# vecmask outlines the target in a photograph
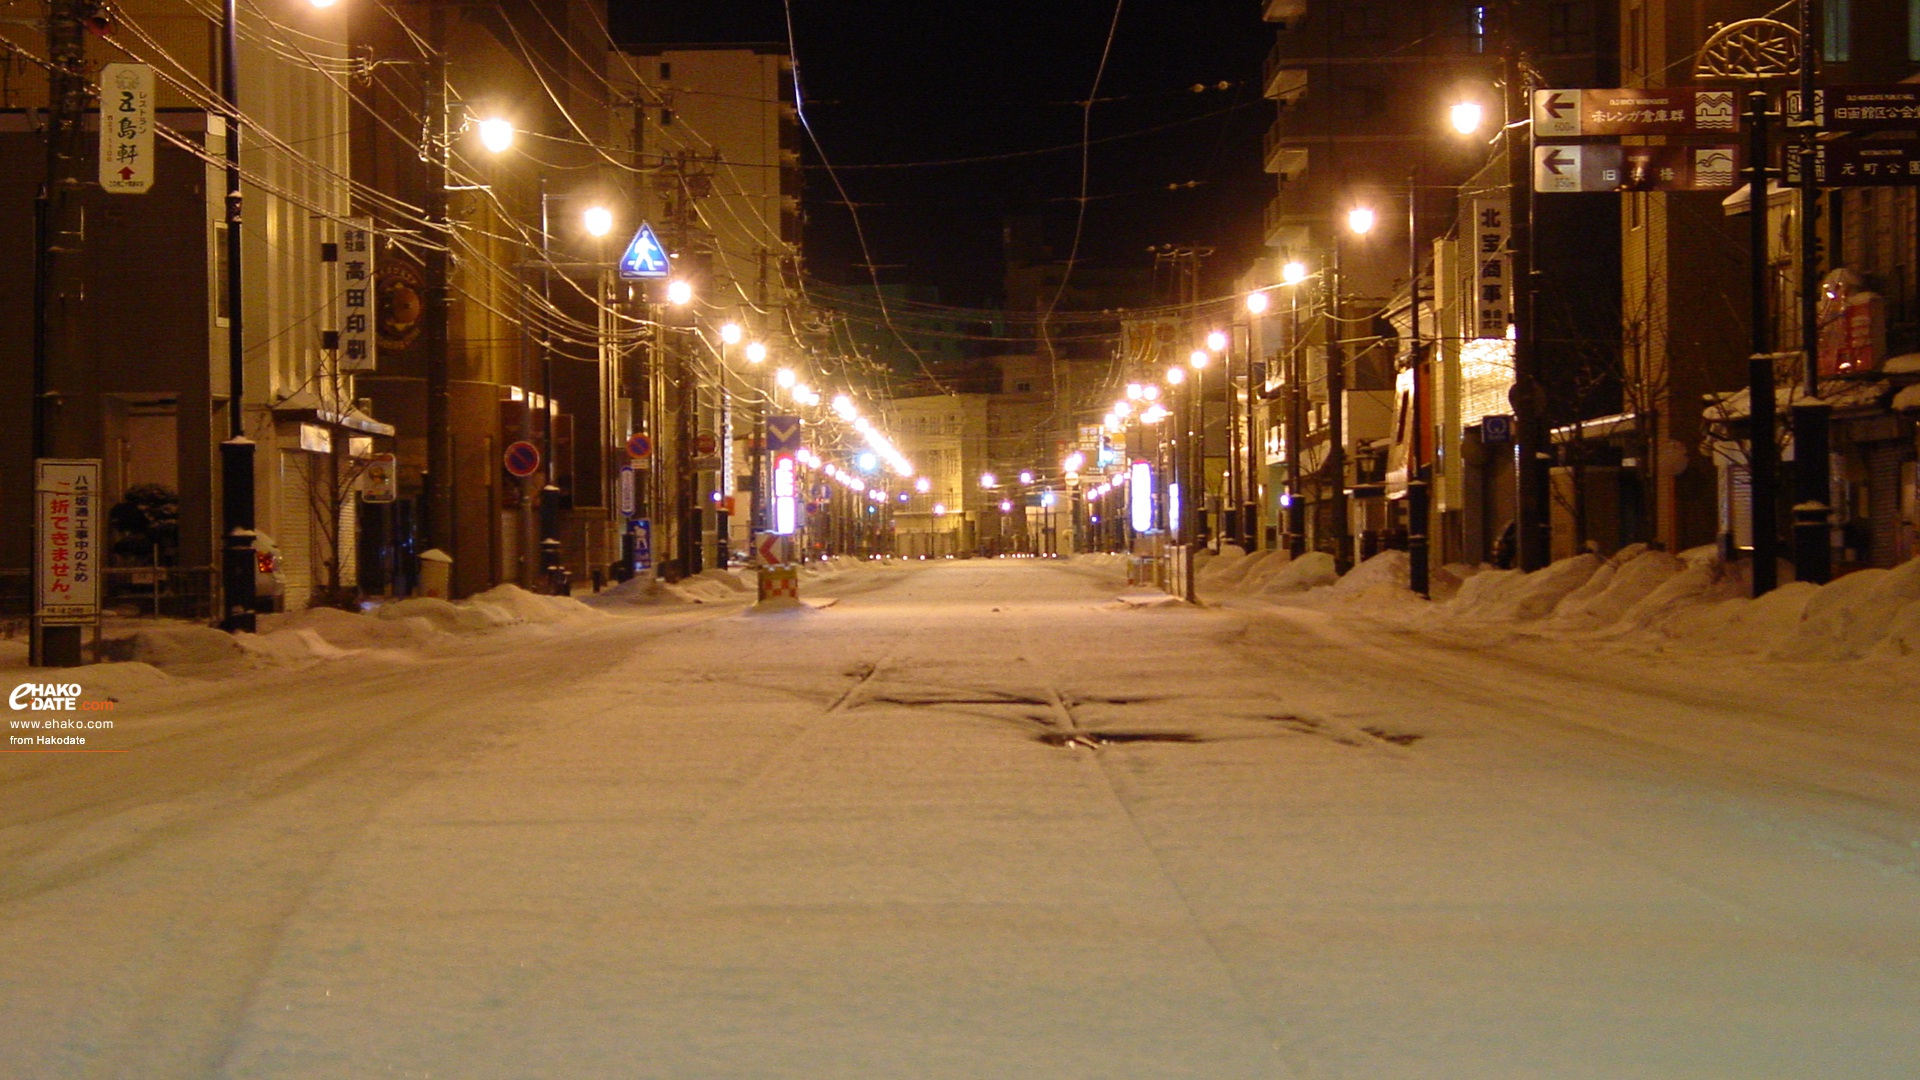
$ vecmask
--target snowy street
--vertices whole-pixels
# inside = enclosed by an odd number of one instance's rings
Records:
[[[1084,1078],[1888,1078],[1920,1075],[1920,749],[1911,665],[1856,661],[1797,664],[1397,620],[1356,610],[1232,598],[1201,608],[1124,604],[1118,569],[1102,564],[975,560],[854,572],[804,586],[832,606],[754,613],[741,600],[631,606],[413,646],[330,650],[330,659],[121,677],[106,753],[0,756],[0,1075],[42,1078],[659,1078],[665,1080]]]

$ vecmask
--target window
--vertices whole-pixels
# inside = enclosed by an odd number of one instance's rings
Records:
[[[1646,24],[1644,8],[1637,4],[1629,9],[1627,20],[1626,68],[1637,73],[1644,73],[1647,65],[1646,34]]]
[[[1356,118],[1367,118],[1380,116],[1386,112],[1386,94],[1384,88],[1376,86],[1357,86],[1347,88],[1345,92],[1345,109],[1349,116]]]
[[[1373,4],[1352,4],[1341,9],[1341,33],[1345,37],[1367,38],[1384,36],[1386,29],[1386,19],[1381,6]]]
[[[1825,0],[1823,11],[1823,32],[1822,53],[1823,59],[1833,62],[1845,62],[1850,60],[1851,20],[1851,0]]]
[[[215,297],[215,316],[217,325],[228,326],[231,298],[229,290],[230,278],[229,269],[228,224],[223,220],[214,224],[213,236],[214,250],[214,271],[216,278],[213,290]]]
[[[1907,9],[1907,54],[1909,62],[1920,62],[1920,0],[1908,0]]]
[[[674,114],[672,108],[662,107],[660,114],[660,126],[665,127],[672,126],[674,119]]]
[[[1447,36],[1452,39],[1453,47],[1475,54],[1484,53],[1486,32],[1487,9],[1484,4],[1472,2],[1460,2],[1456,1],[1447,8]]]
[[[1548,52],[1557,55],[1582,54],[1591,51],[1593,47],[1591,9],[1584,3],[1562,1],[1548,5]]]
[[[672,67],[671,62],[665,61],[661,61],[658,66],[659,75],[659,79],[664,82],[671,81],[672,77]]]

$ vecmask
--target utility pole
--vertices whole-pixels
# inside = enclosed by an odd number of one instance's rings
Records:
[[[65,442],[55,433],[55,408],[61,400],[60,386],[77,375],[79,306],[84,296],[81,205],[79,201],[82,118],[87,108],[82,5],[72,0],[52,0],[47,29],[50,60],[45,179],[36,196],[35,346],[31,414],[33,457],[27,475],[38,476],[38,459],[53,456]],[[41,498],[36,490],[30,497],[34,509],[24,524],[33,532],[33,614],[29,645],[31,666],[69,667],[81,664],[81,631],[78,625],[46,625],[39,616],[40,597],[44,594],[46,568],[37,550]]]
[[[453,440],[451,425],[448,315],[451,230],[447,196],[449,143],[446,87],[447,75],[446,4],[429,1],[424,103],[427,137],[428,170],[425,215],[428,232],[424,258],[427,472],[424,485],[426,546],[454,555]]]
[[[1532,83],[1520,53],[1516,15],[1519,0],[1506,0],[1502,73],[1505,81],[1505,142],[1511,210],[1509,239],[1514,331],[1514,385],[1509,395],[1515,426],[1516,551],[1520,568],[1531,572],[1545,567],[1551,559],[1549,454],[1551,445],[1546,414],[1546,389],[1540,380],[1536,346],[1533,222],[1531,95]],[[1528,131],[1524,140],[1519,134],[1522,124]]]

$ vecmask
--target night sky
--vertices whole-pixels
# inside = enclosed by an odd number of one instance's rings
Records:
[[[1002,224],[1009,216],[1042,215],[1048,244],[1064,259],[1073,241],[1080,177],[1083,110],[1114,15],[1114,0],[981,0],[940,5],[896,0],[793,0],[793,26],[807,119],[855,204],[882,282],[938,286],[946,303],[984,306],[998,299]],[[1118,29],[1092,117],[1093,144],[1081,266],[1148,268],[1150,243],[1207,244],[1218,248],[1209,275],[1223,282],[1260,251],[1261,210],[1274,189],[1260,165],[1261,137],[1274,116],[1259,87],[1262,61],[1274,38],[1255,0],[1122,0]],[[760,0],[612,0],[614,31],[621,40],[659,43],[785,40],[782,4]],[[845,204],[809,144],[806,248],[810,273],[829,282],[863,284],[869,280]]]

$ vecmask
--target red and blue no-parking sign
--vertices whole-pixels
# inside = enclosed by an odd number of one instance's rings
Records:
[[[504,454],[504,468],[515,477],[524,478],[531,476],[539,469],[541,456],[538,448],[532,443],[525,441],[516,441],[508,446]]]

